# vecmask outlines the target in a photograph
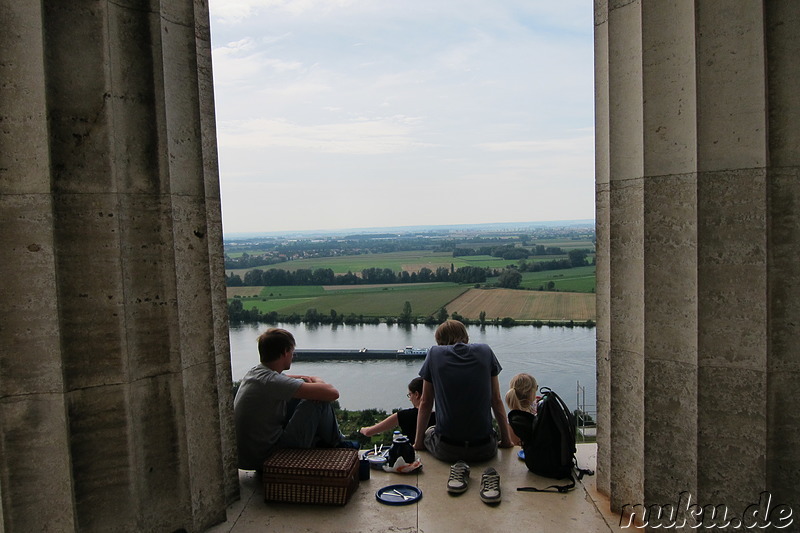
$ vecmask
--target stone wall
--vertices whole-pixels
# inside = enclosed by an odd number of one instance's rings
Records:
[[[200,531],[225,518],[225,506],[238,495],[231,415],[231,386],[207,5],[203,1],[169,0],[145,2],[27,2],[0,0],[0,81],[0,280],[0,500],[0,531]]]
[[[800,234],[797,208],[800,197],[800,33],[800,14],[794,1],[746,2],[671,0],[595,0],[596,95],[596,177],[598,260],[598,485],[611,496],[612,509],[619,511],[627,504],[677,502],[679,492],[689,491],[697,502],[725,506],[738,514],[768,490],[776,503],[800,502],[800,420],[796,399],[800,394],[800,321],[798,249]]]

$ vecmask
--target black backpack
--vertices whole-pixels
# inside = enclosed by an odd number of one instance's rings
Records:
[[[575,481],[572,476],[573,467],[577,470],[579,480],[585,475],[593,475],[593,471],[578,468],[575,456],[576,448],[576,418],[560,397],[549,388],[541,387],[542,399],[538,406],[537,415],[517,410],[510,411],[508,415],[509,423],[522,442],[526,466],[531,472],[544,477],[559,479],[569,479],[571,483],[567,485],[552,485],[544,489],[537,489],[533,487],[524,487],[516,489],[522,491],[551,492],[566,492],[575,487]]]

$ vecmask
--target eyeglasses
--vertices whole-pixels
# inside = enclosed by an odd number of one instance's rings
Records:
[[[407,393],[407,398],[409,398],[410,400],[412,393],[408,392],[410,393]]]

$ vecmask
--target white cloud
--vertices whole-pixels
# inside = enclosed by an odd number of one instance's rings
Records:
[[[514,152],[535,153],[539,152],[552,153],[570,153],[578,151],[585,152],[587,148],[593,147],[594,139],[592,136],[581,136],[572,138],[537,140],[518,140],[510,141],[485,143],[478,146],[485,150],[495,152]]]
[[[390,225],[593,217],[593,21],[591,0],[563,0],[558,2],[447,0],[211,0],[213,52],[225,232],[384,225],[388,205],[403,204]],[[303,199],[301,205],[273,206],[267,216],[259,205],[277,190]]]
[[[210,2],[210,13],[213,19],[223,24],[235,24],[240,23],[264,11],[271,10],[277,10],[296,15],[314,11],[324,11],[349,6],[355,2],[351,0],[218,0]]]
[[[283,120],[257,119],[232,123],[222,123],[219,132],[219,143],[221,147],[233,146],[252,149],[273,147],[286,148],[309,152],[360,155],[384,154],[402,152],[424,147],[424,143],[416,142],[409,127],[409,122],[406,117],[392,117],[384,119],[368,119],[350,122],[307,125],[300,125]]]

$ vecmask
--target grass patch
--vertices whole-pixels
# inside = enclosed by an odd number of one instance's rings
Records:
[[[265,300],[261,299],[255,299],[243,300],[242,302],[245,309],[249,310],[254,307],[263,313],[267,313],[272,311],[276,311],[282,313],[291,313],[291,310],[287,311],[287,309],[303,304],[305,302],[313,301],[315,298],[283,298],[281,299],[269,299]]]
[[[406,301],[411,303],[412,311],[415,316],[427,316],[433,314],[469,288],[448,283],[449,286],[442,286],[429,288],[403,289],[397,290],[393,289],[366,291],[339,291],[305,302],[284,308],[281,312],[288,313],[295,312],[302,315],[310,308],[315,308],[321,313],[326,313],[333,309],[340,314],[348,315],[352,313],[358,316],[373,317],[400,316]]]
[[[553,281],[555,290],[567,292],[584,292],[589,293],[595,291],[596,283],[596,268],[593,264],[592,266],[579,267],[570,269],[535,272],[525,272],[522,276],[521,288],[533,289],[537,289],[541,286],[547,288],[549,282]]]
[[[320,296],[325,294],[325,290],[322,286],[314,285],[308,286],[267,286],[263,287],[260,293],[260,298],[273,298],[277,299],[288,298],[311,298]]]
[[[227,287],[226,293],[228,299],[236,297],[236,296],[245,298],[248,297],[255,297],[260,295],[262,287],[252,286],[244,286],[240,287]]]
[[[332,308],[340,315],[354,314],[358,316],[375,317],[400,316],[406,301],[411,302],[413,315],[420,317],[431,315],[469,289],[469,287],[450,283],[427,283],[427,284],[371,286],[353,288],[346,290],[326,290],[321,286],[288,286],[262,287],[259,297],[241,298],[244,309],[248,310],[255,307],[263,313],[274,311],[286,314],[296,313],[303,316],[309,308],[315,308],[319,313],[328,314]]]

